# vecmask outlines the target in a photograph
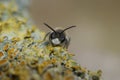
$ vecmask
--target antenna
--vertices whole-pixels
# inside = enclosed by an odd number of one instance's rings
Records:
[[[44,23],[44,25],[45,25],[49,28],[56,33],[56,32],[53,28],[48,25],[49,24]]]
[[[62,33],[71,28],[72,28],[77,26],[71,26],[65,29],[60,33]]]

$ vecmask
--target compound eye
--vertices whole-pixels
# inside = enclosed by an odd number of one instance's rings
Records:
[[[53,39],[56,38],[56,33],[53,32],[51,35],[52,40]]]
[[[65,37],[61,37],[61,41],[64,41],[65,39]]]
[[[63,42],[65,39],[65,35],[63,34],[61,34],[60,37],[61,42]]]

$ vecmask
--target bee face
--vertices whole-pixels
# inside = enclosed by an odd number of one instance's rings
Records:
[[[59,45],[64,42],[66,38],[64,37],[66,36],[65,33],[62,33],[63,30],[56,30],[56,32],[52,32],[50,35],[49,39],[51,40],[52,44],[57,45]]]
[[[45,24],[48,28],[52,30],[51,34],[49,31],[48,35],[47,33],[44,39],[44,41],[49,34],[49,42],[54,46],[63,46],[64,48],[68,48],[70,41],[70,39],[67,35],[66,37],[65,31],[71,28],[75,27],[77,26],[71,26],[62,30],[63,29],[59,29],[55,30],[50,26],[48,24],[44,23],[44,26]]]

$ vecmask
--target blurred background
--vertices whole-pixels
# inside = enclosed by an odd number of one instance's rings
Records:
[[[72,25],[76,25],[78,27],[69,30],[68,33],[71,38],[71,43],[69,47],[69,52],[74,53],[76,56],[74,58],[76,61],[84,67],[86,67],[86,68],[94,71],[95,70],[101,69],[103,72],[103,76],[104,80],[119,80],[120,78],[120,0],[32,0],[30,8],[30,12],[32,16],[32,17],[36,24],[42,31],[49,32],[50,30],[45,26],[42,24],[45,22],[54,27],[61,27],[65,28]]]

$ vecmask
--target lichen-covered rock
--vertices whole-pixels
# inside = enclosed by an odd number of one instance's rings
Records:
[[[61,47],[54,47],[50,45],[49,44],[47,41],[43,41],[43,39],[45,35],[45,33],[39,30],[35,27],[31,21],[27,12],[26,11],[26,6],[23,5],[21,1],[25,1],[23,0],[1,0],[0,3],[0,80],[101,80],[101,71],[96,72],[92,72],[82,67],[78,64],[72,59],[73,54],[70,53],[65,49]]]

